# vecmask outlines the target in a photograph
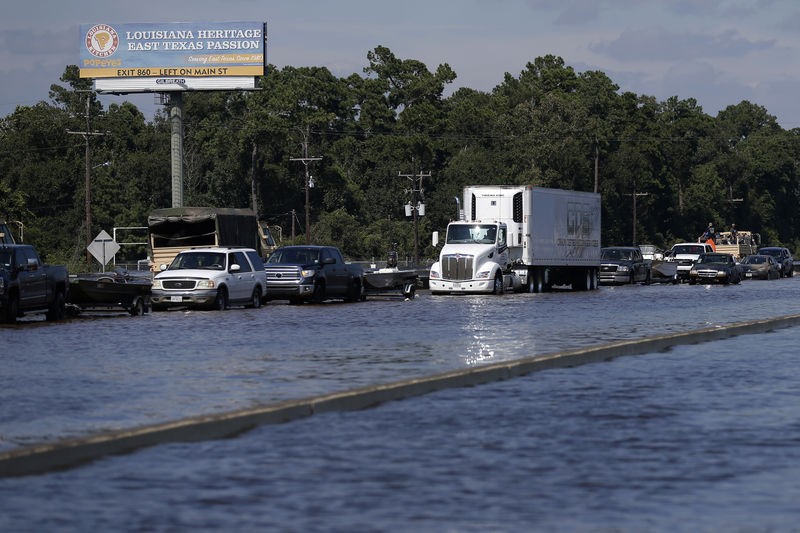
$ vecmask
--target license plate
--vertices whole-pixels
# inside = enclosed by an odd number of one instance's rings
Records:
[[[460,289],[461,287],[461,283],[453,283],[453,288],[456,289]]]
[[[752,277],[752,273],[750,272],[749,272],[744,275],[747,277]]]
[[[180,296],[170,296],[170,302],[182,302],[182,297]]]

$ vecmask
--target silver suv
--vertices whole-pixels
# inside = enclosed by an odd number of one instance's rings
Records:
[[[169,266],[161,265],[159,273],[153,278],[151,301],[154,310],[161,310],[172,307],[189,307],[225,310],[232,304],[243,304],[248,307],[259,308],[264,300],[266,286],[266,275],[262,259],[254,249],[246,248],[203,248],[183,251],[178,254]]]

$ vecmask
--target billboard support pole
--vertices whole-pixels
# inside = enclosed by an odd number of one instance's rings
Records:
[[[172,207],[183,207],[183,185],[184,181],[183,168],[183,123],[182,116],[183,112],[182,91],[177,91],[170,94],[170,110],[169,114],[170,118],[171,134],[171,162],[172,184]]]

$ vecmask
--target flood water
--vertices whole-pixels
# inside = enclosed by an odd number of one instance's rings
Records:
[[[165,445],[55,473],[0,481],[0,529],[7,531],[83,531],[90,529],[133,531],[217,530],[241,531],[792,531],[800,521],[800,329],[791,328],[573,368],[545,371],[501,383],[443,391],[358,412],[330,413],[276,426],[265,426],[235,438],[202,443]],[[422,291],[414,301],[372,298],[363,303],[292,306],[274,302],[258,310],[235,309],[221,313],[172,311],[144,316],[84,317],[53,325],[36,318],[0,328],[0,449],[110,429],[119,429],[290,398],[297,398],[608,342],[800,313],[800,276],[771,282],[747,281],[735,287],[668,285],[609,287],[586,293],[566,291],[501,296],[432,296]]]

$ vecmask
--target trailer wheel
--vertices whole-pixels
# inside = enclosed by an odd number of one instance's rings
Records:
[[[412,301],[415,297],[416,287],[412,284],[404,291],[403,296],[408,299]]]
[[[534,293],[543,293],[545,290],[543,276],[543,271],[538,268],[534,268],[529,270],[528,276],[529,292]]]
[[[143,299],[140,297],[136,297],[133,302],[129,312],[130,312],[131,316],[139,316],[145,314],[145,305]]]
[[[577,290],[581,291],[590,290],[592,283],[591,277],[592,277],[592,268],[586,268],[574,273],[574,277],[571,285],[573,290]]]

